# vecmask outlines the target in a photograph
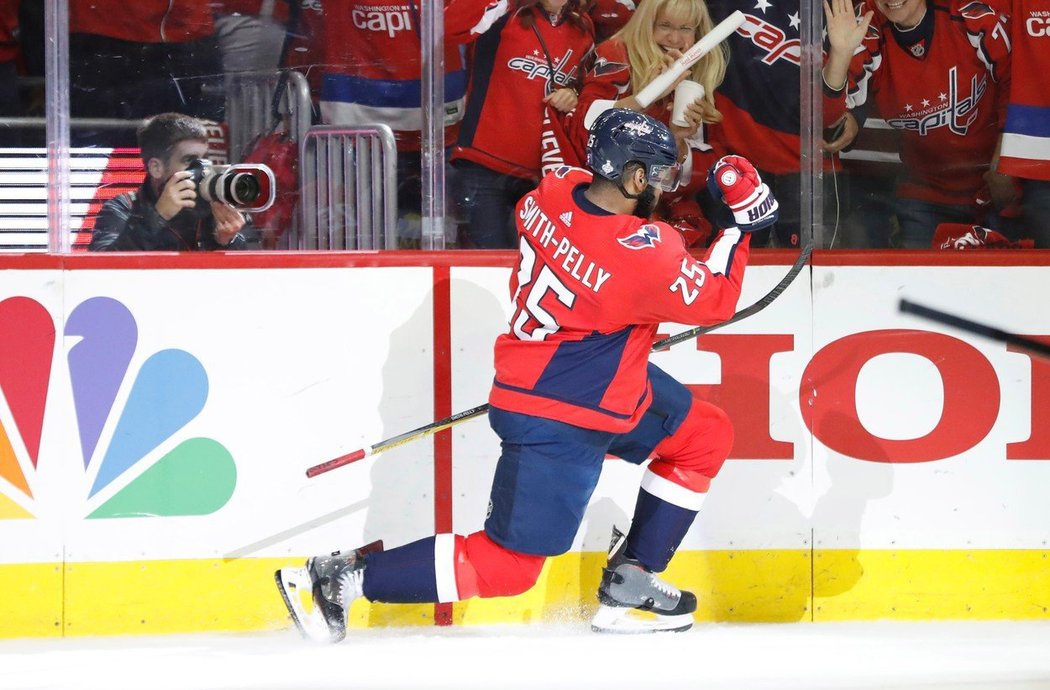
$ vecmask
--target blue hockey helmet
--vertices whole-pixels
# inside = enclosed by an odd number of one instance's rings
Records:
[[[614,108],[605,111],[599,115],[591,126],[587,147],[587,166],[597,175],[619,183],[625,165],[631,162],[637,162],[644,165],[649,183],[666,191],[673,191],[677,186],[681,167],[678,161],[678,148],[673,135],[666,125],[647,115],[627,109]]]

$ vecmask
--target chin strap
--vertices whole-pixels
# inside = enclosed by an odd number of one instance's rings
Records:
[[[617,179],[616,184],[621,194],[626,198],[637,202],[635,208],[632,212],[632,215],[648,220],[655,209],[655,193],[652,186],[647,184],[645,188],[637,194],[632,194],[628,193],[622,182]]]
[[[621,181],[616,181],[617,187],[623,196],[628,199],[634,200],[638,200],[646,192],[644,191],[633,195],[627,192]]]

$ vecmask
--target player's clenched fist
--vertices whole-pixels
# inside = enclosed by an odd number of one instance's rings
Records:
[[[735,225],[743,232],[752,232],[766,227],[777,221],[779,214],[779,204],[752,164],[742,156],[730,155],[722,158],[712,166],[708,179],[708,188],[714,198],[723,202],[732,212]]]

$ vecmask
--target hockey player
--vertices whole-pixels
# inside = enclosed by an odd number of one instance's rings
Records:
[[[689,528],[733,443],[732,427],[723,410],[693,397],[686,387],[647,361],[657,328],[664,321],[701,325],[721,322],[734,314],[749,253],[749,234],[776,221],[778,204],[746,159],[728,156],[711,167],[709,185],[728,207],[723,230],[701,261],[692,258],[671,226],[646,219],[663,192],[674,188],[678,171],[676,140],[666,126],[643,113],[611,108],[593,123],[588,148],[588,171],[567,166],[546,176],[538,188],[521,199],[516,210],[520,254],[510,285],[515,309],[507,332],[495,341],[495,378],[490,397],[490,424],[503,441],[484,529],[467,536],[440,534],[387,551],[346,550],[310,558],[303,569],[278,570],[277,582],[295,622],[307,636],[338,641],[344,637],[347,607],[358,597],[381,602],[449,602],[472,597],[516,596],[534,586],[546,557],[566,552],[571,546],[608,453],[638,465],[652,458],[644,474],[630,531],[615,538],[598,591],[600,606],[591,627],[601,632],[678,631],[690,628],[697,597],[659,578]],[[299,592],[312,597],[316,605],[309,612]]]

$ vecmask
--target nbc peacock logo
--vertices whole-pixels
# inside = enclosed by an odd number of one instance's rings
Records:
[[[38,493],[48,488],[39,476],[43,432],[47,421],[51,440],[54,421],[46,416],[49,387],[69,384],[75,418],[63,432],[71,435],[69,445],[79,457],[74,466],[83,466],[86,504],[83,513],[87,519],[203,515],[217,511],[228,502],[236,486],[237,470],[231,453],[212,438],[180,438],[182,430],[201,413],[208,397],[208,375],[198,358],[182,349],[160,349],[137,364],[138,324],[126,305],[109,297],[94,297],[75,306],[65,323],[69,381],[51,377],[57,336],[53,318],[45,307],[29,297],[13,297],[0,301],[0,394],[0,469],[0,519],[33,519]]]

